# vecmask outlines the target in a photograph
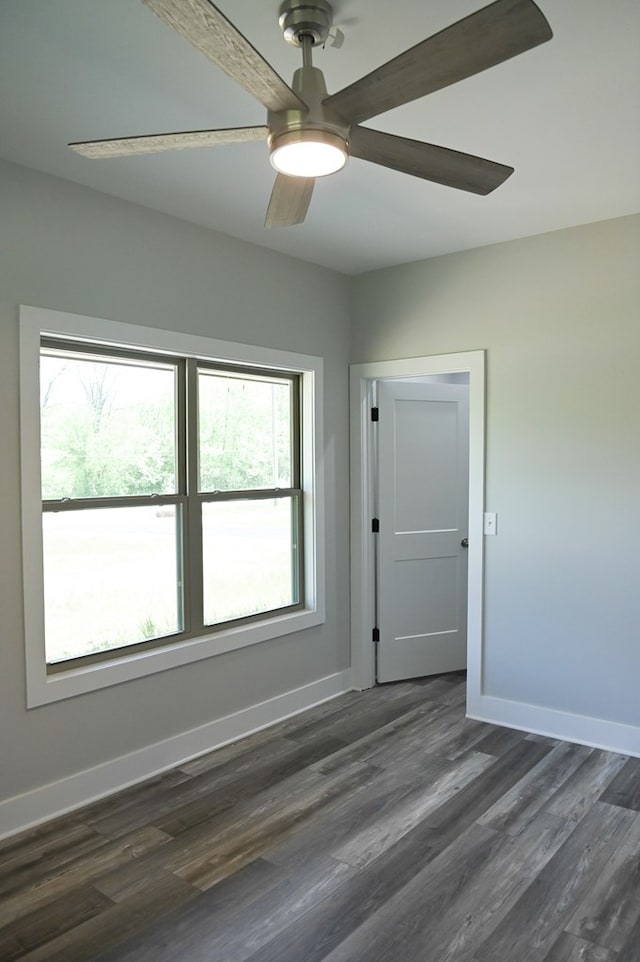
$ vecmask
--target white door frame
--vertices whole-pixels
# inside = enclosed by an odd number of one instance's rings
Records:
[[[472,713],[479,703],[482,689],[483,621],[483,537],[485,424],[485,350],[356,364],[350,366],[351,474],[351,643],[353,686],[360,690],[375,685],[375,653],[372,639],[375,606],[374,557],[371,520],[374,516],[374,468],[371,438],[371,415],[373,381],[384,378],[401,378],[468,372],[470,412],[469,429],[469,533],[467,630],[467,712]]]

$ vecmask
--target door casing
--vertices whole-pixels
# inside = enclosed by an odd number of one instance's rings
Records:
[[[375,470],[371,415],[373,384],[379,379],[412,377],[469,372],[469,542],[467,621],[467,712],[472,713],[477,707],[482,691],[483,617],[483,579],[484,537],[483,533],[485,430],[485,350],[356,364],[350,367],[351,471],[351,649],[353,686],[360,691],[375,685],[375,647],[373,641],[375,610],[375,578],[374,545],[370,522],[375,515]]]

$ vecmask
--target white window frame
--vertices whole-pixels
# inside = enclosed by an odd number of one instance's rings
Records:
[[[322,624],[325,620],[324,470],[323,461],[323,365],[322,358],[215,339],[40,308],[20,306],[21,481],[23,576],[27,709],[163,671]],[[303,491],[304,538],[304,608],[234,626],[189,639],[138,652],[115,652],[112,659],[48,673],[45,652],[40,438],[40,398],[39,365],[41,337],[70,338],[92,344],[131,348],[218,362],[295,372],[301,375],[302,415],[301,483]]]

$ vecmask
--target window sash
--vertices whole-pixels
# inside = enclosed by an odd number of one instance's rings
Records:
[[[199,469],[198,460],[199,440],[197,425],[190,419],[188,423],[194,432],[190,437],[190,448],[194,460],[189,462],[189,471],[192,481],[190,490],[206,497],[227,495],[240,497],[243,493],[280,490],[287,491],[300,491],[302,471],[302,446],[301,375],[289,372],[219,364],[198,359],[187,361],[189,377],[188,381],[192,393],[189,398],[191,410],[198,410],[198,373],[203,371],[246,380],[252,380],[275,383],[290,382],[290,434],[291,484],[290,488],[262,488],[219,491],[201,490],[199,486]]]
[[[41,352],[75,353],[86,358],[96,357],[115,363],[125,361],[174,365],[177,371],[175,416],[177,493],[86,498],[47,499],[42,501],[42,513],[90,510],[98,508],[174,505],[178,507],[178,545],[179,569],[182,574],[182,616],[184,629],[164,636],[59,661],[46,663],[46,674],[54,674],[203,636],[280,615],[305,609],[304,530],[303,490],[301,484],[301,375],[290,372],[214,362],[192,357],[185,357],[44,336],[41,340]],[[207,370],[227,376],[280,383],[284,380],[290,383],[290,446],[292,487],[283,488],[264,488],[198,492],[198,370]],[[204,623],[203,597],[202,504],[219,502],[274,500],[291,500],[293,515],[291,553],[291,563],[296,579],[296,603],[212,624]]]

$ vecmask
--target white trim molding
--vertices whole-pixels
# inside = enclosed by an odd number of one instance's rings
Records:
[[[158,672],[318,625],[325,622],[325,550],[323,408],[323,358],[191,335],[33,307],[20,306],[21,469],[23,566],[27,703],[28,709]],[[80,339],[88,343],[117,345],[176,355],[293,371],[301,375],[303,400],[302,449],[302,473],[304,528],[305,609],[212,632],[196,638],[140,652],[127,652],[103,662],[54,673],[47,672],[44,633],[43,564],[41,506],[39,346],[43,335]]]
[[[374,381],[381,379],[464,373],[469,373],[470,424],[469,477],[469,570],[467,620],[467,700],[474,704],[481,695],[483,640],[483,574],[484,540],[483,530],[485,425],[485,351],[480,350],[452,354],[354,364],[350,370],[351,461],[351,625],[353,682],[356,689],[366,689],[375,685],[375,660],[372,636],[375,609],[374,560],[371,520],[374,516],[373,459],[370,413]]]
[[[190,760],[291,717],[352,690],[350,669],[324,678],[139,750],[4,801],[0,802],[0,839],[17,833],[47,820],[78,808],[185,763]]]
[[[640,757],[640,728],[593,717],[580,715],[549,708],[486,695],[482,695],[467,707],[467,717],[503,726],[623,754]]]

